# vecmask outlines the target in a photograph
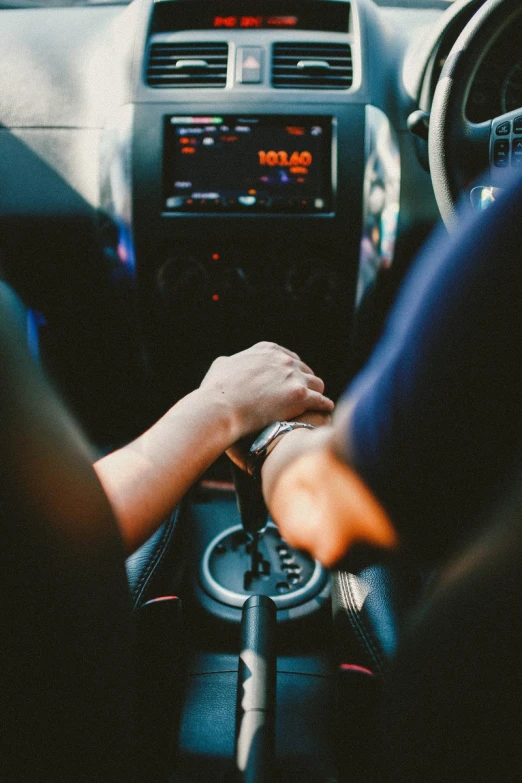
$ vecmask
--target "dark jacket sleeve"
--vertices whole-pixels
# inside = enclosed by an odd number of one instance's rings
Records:
[[[352,462],[390,514],[405,542],[431,557],[441,555],[469,534],[483,508],[497,496],[519,460],[522,428],[522,184],[520,180],[485,213],[465,217],[458,237],[449,239],[442,230],[436,233],[412,268],[392,312],[385,333],[371,359],[347,391],[346,399],[354,407],[346,446]]]

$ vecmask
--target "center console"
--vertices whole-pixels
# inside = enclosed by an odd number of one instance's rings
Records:
[[[116,257],[130,272],[136,287],[144,351],[161,407],[195,387],[217,355],[234,353],[262,340],[273,340],[297,352],[325,381],[327,395],[337,397],[349,381],[354,314],[381,268],[391,264],[399,209],[400,165],[391,127],[383,111],[371,106],[359,12],[373,13],[367,0],[263,0],[243,2],[236,0],[145,0],[140,6],[142,35],[135,42],[133,98],[114,120],[104,136],[102,191],[105,210],[117,227]],[[179,737],[179,763],[190,779],[206,779],[209,759],[227,764],[234,748],[234,713],[237,685],[237,633],[242,607],[249,595],[262,594],[276,605],[279,631],[277,672],[278,732],[277,762],[288,781],[330,780],[333,774],[330,718],[334,684],[328,644],[331,625],[328,574],[310,558],[289,548],[271,523],[254,550],[241,525],[231,488],[200,489],[185,504],[183,535],[190,549],[184,595],[191,619],[189,676]],[[184,563],[175,562],[171,573],[181,573]]]
[[[288,0],[278,7],[270,0],[239,7],[236,1],[191,3],[185,0],[163,0],[143,7],[145,39],[137,44],[135,97],[118,131],[117,153],[128,143],[131,237],[146,352],[159,387],[181,394],[198,384],[214,357],[238,351],[260,340],[272,340],[295,350],[326,381],[328,394],[339,395],[350,374],[350,346],[363,226],[363,185],[367,153],[366,120],[367,88],[363,80],[357,6],[337,0],[318,2]]]
[[[399,213],[400,163],[393,131],[384,112],[370,104],[370,61],[361,32],[365,16],[376,11],[368,0],[285,0],[283,4],[262,0],[244,4],[234,0],[143,0],[138,6],[131,99],[109,123],[103,138],[101,191],[104,210],[118,228],[116,254],[136,280],[144,356],[164,406],[199,383],[215,356],[239,351],[260,340],[272,340],[295,350],[325,381],[328,395],[339,396],[351,375],[351,343],[354,315],[380,270],[392,263]]]
[[[364,156],[364,107],[326,104],[266,106],[266,114],[260,112],[260,102],[245,96],[241,102],[242,113],[220,113],[218,103],[205,103],[206,115],[193,103],[173,107],[154,104],[136,107],[134,169],[137,183],[134,219],[135,239],[147,334],[157,368],[169,368],[168,354],[178,359],[167,384],[178,383],[182,374],[186,390],[199,382],[214,357],[239,351],[260,340],[271,340],[297,351],[325,380],[330,394],[340,393],[348,376],[350,339],[362,224],[361,203]],[[340,148],[339,138],[350,138],[350,144]]]

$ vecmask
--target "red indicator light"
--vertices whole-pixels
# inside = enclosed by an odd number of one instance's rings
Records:
[[[364,674],[373,677],[374,673],[370,670],[365,667],[360,666],[355,664],[341,664],[339,668],[342,671],[354,672]]]
[[[304,136],[305,134],[305,130],[303,127],[295,126],[287,126],[286,129],[287,133],[292,136]]]
[[[298,18],[294,16],[274,16],[266,18],[266,27],[277,27],[284,28],[297,27],[298,23]]]
[[[215,16],[213,22],[213,28],[234,28],[238,26],[238,17],[234,16],[220,17],[222,16]]]
[[[219,253],[213,253],[211,257],[212,257],[212,260],[217,261],[221,258],[220,257]]]
[[[183,147],[181,150],[182,154],[188,155],[193,154],[194,154],[196,150],[195,149],[194,147]]]
[[[261,16],[244,16],[240,18],[240,28],[262,28],[263,19]]]
[[[213,294],[212,296],[212,300],[216,302],[219,301],[219,294]]]

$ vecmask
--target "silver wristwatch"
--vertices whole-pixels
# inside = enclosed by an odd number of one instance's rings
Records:
[[[260,479],[261,469],[267,456],[267,450],[273,442],[283,434],[299,428],[314,429],[313,425],[302,422],[296,422],[280,421],[270,425],[260,433],[253,443],[250,449],[247,461],[247,470],[249,474],[255,478]]]

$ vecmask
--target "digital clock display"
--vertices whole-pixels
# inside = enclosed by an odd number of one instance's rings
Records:
[[[332,130],[330,118],[303,116],[168,116],[165,121],[164,189],[164,212],[308,213],[316,214],[332,212],[331,159]]]
[[[318,3],[313,0],[280,0],[263,0],[261,10],[258,3],[252,3],[247,0],[222,0],[214,4],[203,2],[196,3],[192,0],[176,0],[176,2],[155,2],[151,26],[151,34],[195,29],[208,30],[229,30],[248,31],[253,29],[278,30],[308,30],[345,33],[349,31],[350,3],[344,2],[322,2]]]
[[[257,15],[241,15],[232,14],[228,15],[213,16],[213,27],[219,29],[223,28],[228,29],[290,29],[294,28],[299,29],[300,23],[299,17],[292,15],[273,15],[269,16]]]

